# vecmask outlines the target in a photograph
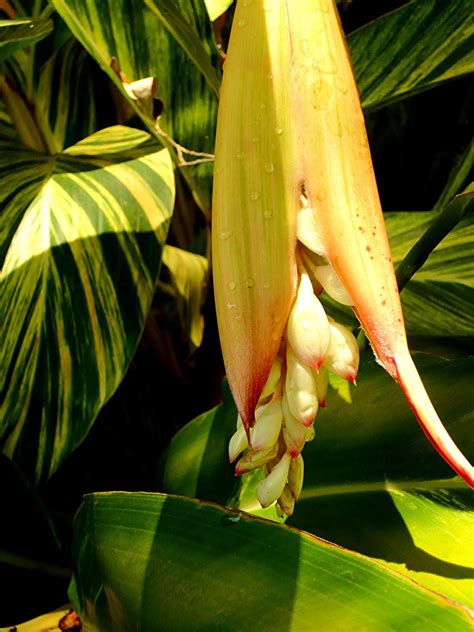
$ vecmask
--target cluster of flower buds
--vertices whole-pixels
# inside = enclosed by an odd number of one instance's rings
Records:
[[[334,299],[346,305],[351,305],[350,297],[332,267],[319,253],[313,225],[311,209],[304,202],[298,220],[298,291],[287,322],[286,332],[255,411],[255,424],[250,430],[250,445],[240,415],[237,420],[237,428],[229,443],[229,458],[232,463],[245,449],[245,454],[238,460],[235,470],[236,476],[261,467],[266,475],[257,488],[258,499],[263,508],[277,501],[277,512],[280,516],[292,514],[303,485],[304,465],[301,453],[306,442],[310,441],[315,437],[314,423],[319,407],[325,407],[329,371],[349,381],[355,382],[359,361],[359,351],[356,339],[348,329],[327,316],[318,296],[324,291]]]

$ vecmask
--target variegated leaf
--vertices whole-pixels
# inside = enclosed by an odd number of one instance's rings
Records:
[[[181,326],[192,347],[197,348],[201,345],[204,328],[204,318],[202,311],[207,289],[208,267],[208,260],[204,257],[167,244],[163,252],[163,265],[160,278],[160,289],[163,289],[174,298]]]
[[[474,63],[469,42],[473,34],[472,3],[468,0],[417,0],[370,23],[349,35],[348,41],[355,74],[361,95],[361,101],[364,109],[375,109],[435,86],[445,81],[474,72]]]
[[[138,113],[151,133],[155,133],[155,119],[129,98],[116,72],[111,66],[112,58],[117,58],[121,70],[130,83],[151,76],[157,79],[157,96],[163,103],[164,107],[160,122],[161,127],[186,149],[201,152],[213,152],[217,109],[216,97],[211,92],[204,76],[176,40],[177,34],[164,26],[162,20],[148,8],[142,0],[52,0],[53,5],[76,37],[99,64]],[[208,74],[219,66],[219,62],[212,29],[203,0],[176,0],[173,4],[173,14],[179,13],[185,25],[193,31],[202,44],[200,58],[208,57]],[[208,163],[185,168],[181,171],[190,185],[202,208],[208,210],[210,206],[210,198],[212,166]],[[184,160],[192,161],[200,157],[184,154]],[[182,40],[185,34],[180,32],[178,40]],[[176,161],[180,162],[180,156],[176,155]],[[167,143],[163,136],[157,136]]]
[[[0,61],[19,50],[33,44],[47,36],[52,30],[53,26],[52,21],[46,18],[28,19],[0,20]]]
[[[168,152],[159,148],[149,135],[140,131],[118,126],[102,130],[55,156],[46,156],[4,141],[0,153],[2,270],[1,282],[0,319],[6,329],[2,342],[0,364],[0,383],[2,394],[0,430],[2,450],[36,480],[50,476],[66,456],[82,441],[101,407],[113,393],[122,378],[137,345],[153,294],[174,200],[174,185],[172,167]]]

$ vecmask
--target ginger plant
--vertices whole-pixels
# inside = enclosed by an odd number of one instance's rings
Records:
[[[257,492],[264,507],[278,499],[279,512],[289,515],[300,492],[303,478],[302,448],[314,436],[313,423],[319,406],[323,404],[328,369],[354,382],[359,361],[357,344],[351,332],[327,316],[316,295],[323,290],[340,302],[351,305],[380,363],[400,384],[427,437],[440,454],[469,485],[474,486],[473,469],[447,433],[431,403],[409,353],[397,285],[376,184],[359,97],[335,3],[324,0],[238,0],[224,71],[218,120],[213,201],[213,267],[219,331],[228,379],[239,413],[238,428],[228,447],[231,461],[246,449],[236,466],[236,474],[263,466],[266,475]]]

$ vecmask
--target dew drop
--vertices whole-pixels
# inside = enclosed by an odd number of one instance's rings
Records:
[[[253,288],[255,284],[255,282],[253,278],[248,278],[247,281],[247,287],[249,288]]]
[[[230,290],[234,290],[236,287],[236,283],[235,281],[231,281],[228,283],[228,287]]]
[[[243,0],[242,3],[243,7],[246,7],[253,3],[251,2],[254,0]]]
[[[273,163],[269,162],[264,164],[264,169],[267,173],[271,173],[274,171],[274,167]]]
[[[230,303],[227,303],[227,307],[229,311],[233,310],[234,308],[235,310],[236,304],[232,303],[228,302]]]
[[[258,143],[260,140],[260,138],[256,136],[252,138],[252,142],[254,143]]]
[[[233,231],[222,231],[219,233],[219,237],[221,240],[225,240],[227,239],[231,236],[232,232]]]
[[[263,288],[266,289],[270,288],[270,283],[266,282],[264,283],[263,284]]]
[[[264,212],[264,216],[267,220],[271,219],[273,215],[272,211],[269,210],[265,210]]]
[[[276,126],[275,131],[277,135],[281,135],[283,133],[283,129],[281,127],[277,127]]]
[[[244,159],[245,155],[245,153],[243,152],[238,152],[236,155],[237,159],[240,160]]]
[[[266,105],[265,103],[261,103],[260,105],[260,109],[263,110],[265,110],[267,106]]]
[[[241,27],[245,26],[247,22],[246,21],[245,19],[240,19],[238,22],[238,26]]]
[[[256,191],[252,191],[250,194],[250,199],[254,201],[258,200],[260,196],[260,194]]]

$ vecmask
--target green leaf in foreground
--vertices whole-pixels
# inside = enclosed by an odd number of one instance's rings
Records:
[[[47,18],[0,20],[0,61],[19,50],[35,43],[46,37],[53,30],[53,24],[51,20]]]
[[[174,200],[174,182],[171,162],[167,151],[159,149],[151,137],[144,132],[117,126],[97,133],[55,156],[47,156],[7,142],[1,143],[0,174],[3,184],[0,196],[2,211],[0,227],[2,271],[1,278],[0,319],[5,325],[0,362],[0,386],[2,393],[0,424],[0,444],[5,453],[36,480],[50,476],[66,456],[83,440],[100,409],[117,388],[136,348],[153,295]]]
[[[114,492],[87,496],[75,520],[73,552],[75,568],[75,584],[71,591],[73,602],[83,621],[85,629],[106,632],[114,630],[192,630],[300,632],[304,630],[360,630],[381,632],[391,630],[471,630],[471,621],[466,610],[372,561],[302,532],[204,502],[156,494]]]
[[[349,35],[348,41],[356,78],[361,94],[362,105],[366,110],[378,108],[449,80],[473,72],[474,66],[470,42],[473,33],[472,6],[470,0],[417,0],[372,22]]]
[[[304,449],[305,481],[291,524],[342,545],[379,559],[423,584],[474,608],[474,560],[470,560],[466,547],[474,528],[471,493],[460,479],[452,477],[451,471],[426,440],[399,388],[367,354],[358,377],[358,386],[351,389],[351,405],[331,389],[328,395],[327,408],[319,412],[315,423],[316,437]],[[256,488],[259,479],[254,475],[243,477],[240,489],[235,493],[230,479],[233,468],[227,461],[227,442],[234,431],[236,412],[232,400],[226,397],[223,405],[189,423],[172,441],[160,464],[159,489],[168,492],[195,496],[218,501],[260,515],[262,511],[256,498]],[[417,363],[423,379],[448,430],[469,458],[474,458],[474,440],[472,429],[474,418],[474,403],[469,395],[474,377],[474,359],[443,360],[427,356],[417,356]]]

